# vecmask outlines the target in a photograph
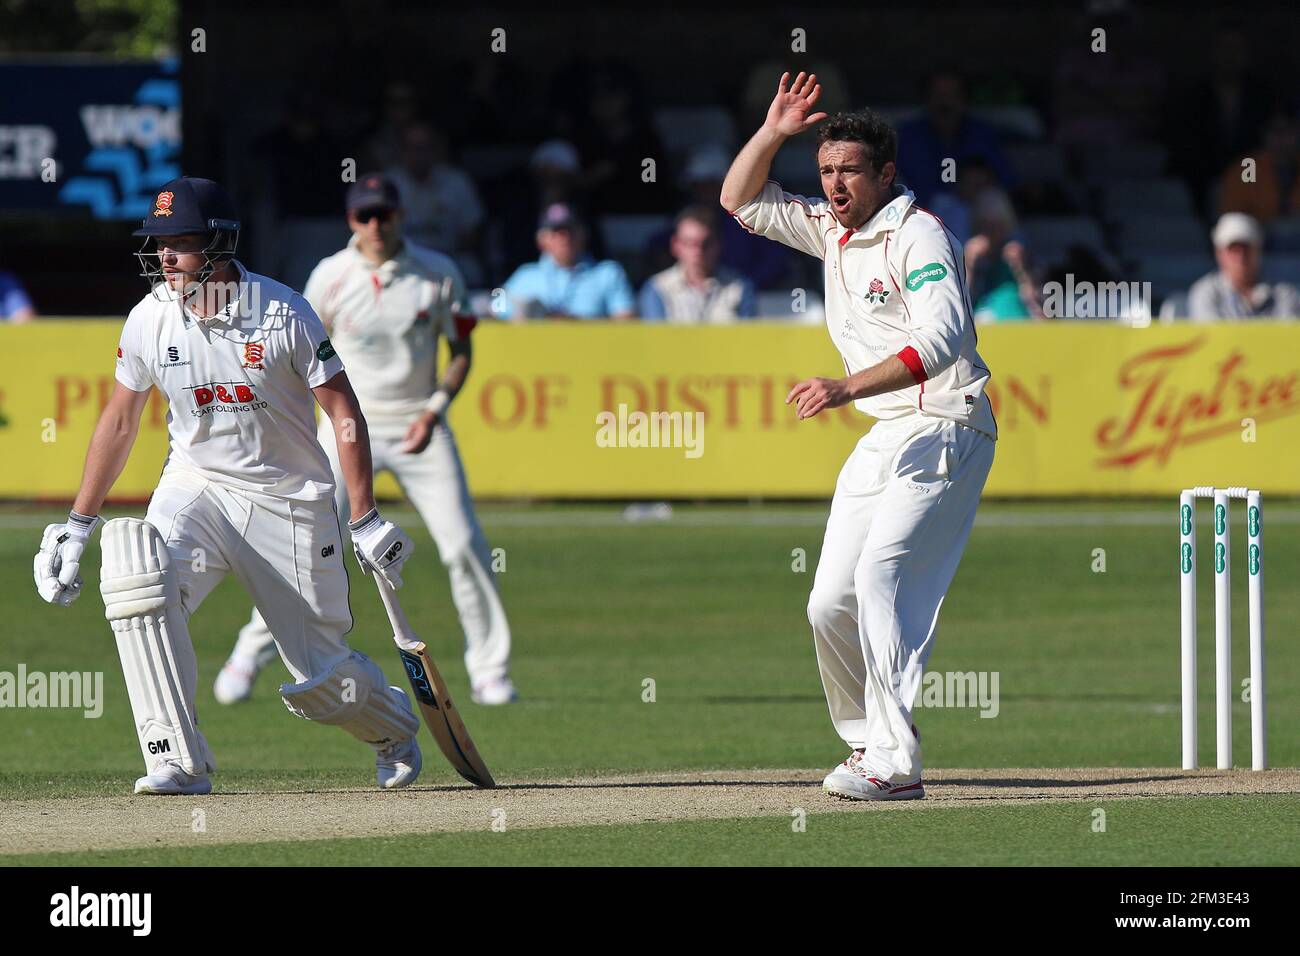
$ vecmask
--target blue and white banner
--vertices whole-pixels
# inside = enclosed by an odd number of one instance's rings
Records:
[[[96,63],[0,63],[0,202],[0,211],[89,216],[102,219],[142,219],[160,185],[180,174],[181,125],[180,88],[176,60],[156,62]]]

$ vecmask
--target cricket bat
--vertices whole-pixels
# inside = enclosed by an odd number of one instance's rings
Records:
[[[393,590],[380,574],[374,573],[374,578],[394,633],[394,638],[411,686],[425,722],[442,752],[461,776],[479,788],[493,788],[497,785],[473,742],[437,668],[425,645],[414,632]]]

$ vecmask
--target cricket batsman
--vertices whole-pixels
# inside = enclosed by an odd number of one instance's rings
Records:
[[[152,291],[128,314],[117,351],[116,385],[92,436],[81,483],[67,522],[47,526],[34,565],[37,590],[47,602],[68,607],[82,592],[79,561],[98,523],[101,506],[128,459],[151,389],[158,388],[168,401],[169,454],[144,519],[120,518],[105,522],[101,537],[101,591],[118,649],[146,771],[134,786],[137,794],[202,794],[210,792],[215,757],[198,724],[195,703],[197,669],[189,618],[227,573],[234,573],[266,619],[295,682],[279,687],[289,711],[309,720],[338,726],[375,749],[378,786],[395,789],[413,782],[421,769],[417,719],[403,690],[388,685],[380,667],[343,640],[352,625],[343,542],[334,503],[334,479],[316,434],[313,395],[338,433],[357,437],[338,444],[354,520],[349,529],[360,566],[400,588],[402,566],[413,550],[409,536],[379,515],[372,496],[372,468],[366,423],[343,366],[313,309],[300,294],[278,282],[249,272],[234,258],[241,225],[229,194],[212,180],[181,177],[163,186],[136,235],[145,238],[138,256]]]
[[[823,260],[827,327],[847,370],[844,378],[810,378],[796,384],[787,397],[801,421],[850,402],[877,421],[855,447],[838,476],[808,609],[820,672],[833,725],[852,753],[823,781],[829,795],[860,800],[918,799],[924,796],[919,736],[912,721],[912,706],[933,646],[940,609],[964,549],[994,456],[997,428],[985,389],[991,374],[976,350],[976,336],[960,248],[952,233],[896,181],[897,135],[871,110],[834,116],[812,112],[821,90],[815,78],[800,72],[792,84],[784,73],[762,127],[740,151],[724,180],[719,201],[745,228]],[[825,201],[791,195],[766,176],[783,142],[819,124],[817,160]]]
[[[320,261],[303,290],[354,374],[355,387],[368,424],[370,453],[376,471],[391,471],[424,520],[448,570],[452,595],[465,637],[465,659],[474,702],[492,705],[510,704],[518,695],[508,674],[511,644],[510,628],[496,586],[488,543],[477,521],[454,436],[446,421],[447,409],[468,376],[472,357],[470,333],[476,321],[469,312],[467,291],[459,269],[449,257],[415,244],[402,236],[402,210],[398,188],[386,175],[370,174],[353,183],[346,198],[347,220],[353,236],[346,248]],[[258,670],[276,656],[271,629],[256,608],[215,684],[216,700],[230,704],[249,697]],[[322,420],[318,436],[333,469],[337,510],[347,518],[350,495],[344,489],[346,470],[331,422]],[[440,336],[448,341],[450,360],[440,380],[437,373]]]

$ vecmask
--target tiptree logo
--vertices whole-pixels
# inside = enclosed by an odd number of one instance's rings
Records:
[[[1190,543],[1184,542],[1182,545],[1182,570],[1185,575],[1192,572],[1192,547]]]
[[[1222,542],[1217,542],[1215,548],[1215,563],[1216,573],[1224,573],[1226,565],[1226,548]]]
[[[1215,534],[1224,534],[1226,523],[1226,508],[1221,505],[1216,505],[1215,510]]]
[[[1253,506],[1248,509],[1248,534],[1253,537],[1260,535],[1260,512],[1258,507]]]
[[[1188,535],[1192,533],[1192,510],[1190,505],[1181,505],[1181,534]]]

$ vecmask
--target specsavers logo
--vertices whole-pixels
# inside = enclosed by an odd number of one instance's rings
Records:
[[[248,382],[211,382],[189,387],[197,407],[191,410],[192,416],[199,417],[214,413],[237,412],[246,412],[267,408],[269,403],[259,400]]]
[[[946,267],[941,263],[933,262],[909,273],[906,280],[906,285],[909,291],[915,292],[926,282],[943,280],[948,274]]]

